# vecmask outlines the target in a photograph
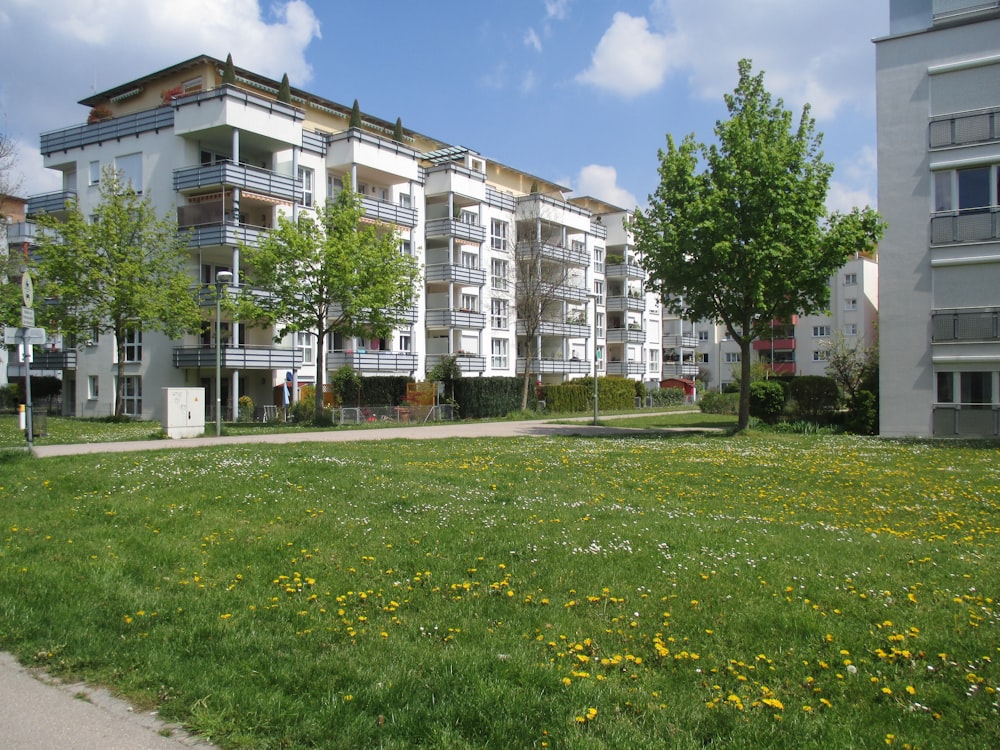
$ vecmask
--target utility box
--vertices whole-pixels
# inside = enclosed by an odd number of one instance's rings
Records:
[[[169,438],[176,439],[201,436],[205,430],[205,389],[201,387],[178,388],[174,387],[162,387],[165,406],[165,417],[163,428]]]

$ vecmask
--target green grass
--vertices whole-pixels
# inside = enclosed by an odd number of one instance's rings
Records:
[[[38,460],[13,452],[0,453],[0,647],[53,672],[103,683],[230,748],[452,747],[885,748],[992,748],[1000,745],[1000,627],[996,604],[1000,586],[1000,453],[995,446],[888,442],[862,438],[762,434],[631,439],[535,438],[207,448]]]
[[[662,413],[623,418],[618,418],[600,422],[609,426],[651,429],[666,428],[700,428],[730,430],[735,428],[737,423],[736,416],[708,414],[697,411],[685,411],[678,413]]]

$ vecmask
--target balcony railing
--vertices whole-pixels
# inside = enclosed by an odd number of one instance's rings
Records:
[[[647,371],[644,362],[621,362],[609,361],[607,364],[607,374],[610,376],[619,376],[623,377],[636,376],[641,376]]]
[[[234,246],[241,244],[256,246],[267,229],[263,227],[227,222],[219,222],[189,226],[181,226],[178,231],[186,237],[189,248],[197,248],[221,245]]]
[[[31,367],[32,371],[52,371],[75,370],[77,366],[78,353],[72,349],[56,351],[46,350],[41,350],[36,347],[32,354]],[[18,357],[12,356],[8,364],[8,376],[14,376],[23,375],[23,364],[18,361]]]
[[[607,234],[607,230],[606,226],[602,223],[598,221],[593,221],[591,224],[591,234],[600,239],[606,239]]]
[[[566,285],[556,285],[543,283],[535,294],[545,298],[559,299],[572,302],[585,302],[589,300],[590,294],[588,290],[584,288]],[[524,294],[524,285],[518,282],[517,287],[518,294]]]
[[[543,336],[552,336],[570,338],[590,338],[592,331],[588,324],[565,323],[554,321],[542,321],[537,332],[539,334]],[[519,335],[526,335],[526,327],[524,321],[518,321],[516,325],[516,333]]]
[[[442,236],[451,236],[477,243],[483,243],[486,238],[486,231],[484,227],[448,218],[429,219],[426,223],[425,233],[427,237]]]
[[[934,148],[941,148],[1000,140],[1000,111],[996,110],[985,111],[960,115],[934,120],[929,124],[929,147]]]
[[[696,377],[699,373],[699,365],[690,363],[664,363],[661,368],[661,373],[662,377]]]
[[[486,368],[486,357],[475,354],[458,354],[455,361],[461,372],[483,372]],[[438,365],[443,357],[453,355],[439,354],[428,354],[426,358],[426,365],[429,370]]]
[[[24,221],[26,222],[16,222],[7,226],[7,241],[8,245],[22,245],[26,243],[30,245],[35,243],[38,235],[38,230],[37,225],[33,222]]]
[[[644,312],[646,308],[646,302],[644,296],[637,297],[621,295],[614,296],[609,295],[607,299],[607,312],[623,312],[627,311],[640,312]]]
[[[174,123],[174,110],[168,106],[113,118],[96,123],[79,125],[46,132],[41,135],[41,153],[48,156],[57,151],[64,151],[109,141],[116,142],[126,138],[133,138],[145,132],[154,131],[172,127]]]
[[[665,349],[673,348],[674,349],[682,348],[691,349],[697,348],[699,341],[696,336],[680,334],[668,334],[663,336],[662,340],[662,344]]]
[[[478,312],[453,310],[428,310],[425,317],[425,327],[432,328],[472,329],[479,330],[486,327],[486,315]]]
[[[224,186],[236,187],[293,202],[301,203],[303,194],[301,184],[296,178],[253,166],[229,162],[220,162],[215,164],[180,168],[174,171],[174,189],[181,192],[189,192],[207,188],[218,188]]]
[[[491,206],[512,213],[515,209],[515,200],[513,194],[499,191],[487,185],[486,190],[486,203]]]
[[[1000,408],[989,404],[937,404],[933,407],[932,418],[932,432],[935,437],[995,437],[1000,435]]]
[[[930,232],[932,245],[987,241],[1000,239],[1000,212],[995,207],[991,209],[977,209],[932,215]]]
[[[517,258],[528,259],[538,257],[567,265],[584,267],[589,265],[590,259],[585,251],[575,248],[568,248],[559,244],[522,242],[517,245]]]
[[[940,312],[932,314],[932,342],[975,341],[995,341],[1000,340],[1000,311],[985,311],[953,312]]]
[[[221,367],[229,369],[258,370],[281,370],[300,369],[303,363],[303,353],[301,348],[254,346],[233,347],[224,346],[220,348]],[[189,346],[173,348],[173,365],[178,368],[214,368],[216,364],[216,348],[212,346]]]
[[[752,349],[759,352],[776,351],[790,351],[796,349],[796,340],[793,338],[777,338],[773,339],[757,339],[752,342]]]
[[[470,286],[481,286],[485,284],[486,278],[486,272],[482,269],[453,264],[436,264],[426,266],[424,270],[424,277],[426,282],[445,281],[458,283]]]
[[[414,373],[417,367],[417,358],[416,354],[386,351],[355,351],[351,352],[329,352],[326,358],[328,369],[334,370],[346,365],[351,366],[355,371],[367,373]]]
[[[646,333],[643,329],[621,328],[612,328],[608,328],[606,340],[608,344],[625,343],[640,344],[646,342]]]
[[[535,358],[531,359],[531,373],[542,374],[587,374],[591,372],[591,364],[588,360],[574,359]],[[516,362],[516,370],[518,374],[524,374],[527,358],[518,358]]]
[[[417,223],[417,213],[415,209],[386,201],[382,201],[363,196],[361,202],[365,212],[364,218],[382,222],[392,223],[401,226],[414,227]]]
[[[32,218],[44,213],[58,213],[66,210],[69,202],[76,199],[77,193],[73,190],[61,190],[29,197],[25,211],[27,217]]]
[[[616,264],[607,263],[605,270],[605,274],[607,278],[627,278],[641,280],[645,279],[646,274],[643,268],[635,264],[615,263]]]

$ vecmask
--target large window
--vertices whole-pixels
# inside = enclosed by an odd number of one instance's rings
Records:
[[[594,280],[594,292],[596,299],[598,305],[604,305],[604,282],[599,280]]]
[[[314,204],[314,174],[312,169],[298,167],[298,177],[302,187],[303,192],[302,205],[311,208]]]
[[[311,365],[314,363],[315,349],[313,342],[314,337],[311,333],[305,332],[297,332],[294,334],[295,340],[295,347],[301,350],[303,358],[303,365]]]
[[[935,172],[934,177],[934,202],[935,212],[959,210],[963,211],[982,210],[994,205],[996,198],[991,193],[991,176],[996,168],[989,166],[978,166],[964,169]]]
[[[594,246],[594,269],[596,273],[605,273],[605,248],[598,246]]]
[[[138,417],[142,415],[142,376],[126,376],[124,379],[124,410],[126,415]]]
[[[985,408],[992,403],[992,372],[984,371],[960,372],[960,395],[961,403],[979,408]]]
[[[509,304],[507,300],[501,299],[491,299],[491,314],[492,328],[499,330],[504,330],[508,329],[509,323]]]
[[[137,329],[131,329],[126,333],[124,345],[125,357],[125,362],[132,363],[142,362],[142,332]]]
[[[508,223],[494,218],[491,222],[491,246],[493,250],[503,251],[507,251]]]
[[[812,331],[812,337],[817,338],[823,338],[832,336],[832,331],[831,326],[827,325],[822,325],[820,326],[813,326]]]
[[[492,289],[500,291],[507,291],[509,284],[509,265],[507,260],[491,259],[491,285]]]
[[[479,312],[479,300],[477,295],[464,293],[461,296],[461,310],[468,312]]]
[[[491,364],[494,369],[506,369],[508,366],[508,357],[509,343],[507,339],[495,338],[491,342]]]

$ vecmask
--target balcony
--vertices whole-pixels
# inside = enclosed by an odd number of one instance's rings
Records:
[[[540,374],[589,374],[591,370],[591,364],[588,360],[574,359],[533,358],[531,362],[531,373]],[[518,358],[516,362],[517,373],[523,375],[525,372],[526,358]]]
[[[331,352],[326,355],[327,369],[335,370],[345,365],[352,367],[356,372],[367,373],[412,374],[416,371],[418,358],[415,354],[389,351],[374,351],[361,350],[350,352]]]
[[[452,237],[478,244],[484,242],[486,238],[486,230],[481,226],[460,221],[456,219],[444,218],[427,220],[424,233],[428,237]]]
[[[1000,408],[987,404],[937,404],[933,406],[932,419],[932,432],[935,437],[995,437],[1000,435]]]
[[[33,245],[37,241],[38,231],[35,222],[25,222],[17,222],[7,226],[7,244],[13,246]]]
[[[303,354],[301,348],[254,346],[233,347],[223,346],[220,352],[222,367],[227,369],[250,370],[295,370],[301,368],[303,363]],[[173,363],[175,368],[214,368],[216,364],[216,349],[212,346],[190,346],[188,347],[174,347],[173,352]]]
[[[757,339],[752,342],[752,350],[759,352],[768,352],[772,351],[776,352],[791,351],[796,350],[796,340],[793,338],[777,338],[773,339]]]
[[[646,274],[643,268],[635,264],[617,263],[613,264],[609,262],[605,268],[605,274],[607,278],[619,278],[641,280],[646,279]]]
[[[328,168],[340,169],[354,165],[359,165],[387,176],[391,175],[390,182],[421,181],[421,174],[417,153],[414,149],[387,138],[375,135],[367,131],[352,127],[346,131],[329,136],[327,160]]]
[[[120,141],[126,138],[134,138],[144,132],[155,131],[172,127],[174,123],[174,110],[167,106],[114,118],[91,124],[85,124],[51,131],[41,134],[40,152],[47,157],[58,151],[66,151],[108,141]]]
[[[976,209],[931,215],[930,239],[931,245],[953,244],[995,240],[1000,239],[1000,212],[995,207],[991,209]]]
[[[512,213],[515,209],[515,200],[513,194],[505,192],[501,192],[487,185],[486,192],[485,202],[492,207],[501,209],[501,210]]]
[[[459,329],[480,330],[486,328],[486,315],[479,312],[454,310],[430,310],[426,312],[425,323],[426,328],[440,328]]]
[[[223,245],[228,246],[237,246],[241,244],[254,246],[258,245],[261,237],[268,230],[263,227],[219,221],[221,222],[179,227],[178,231],[184,235],[187,240],[187,246],[191,249]]]
[[[663,336],[662,341],[662,346],[666,349],[677,349],[682,348],[689,349],[693,349],[697,348],[699,341],[696,336],[680,334],[668,334]]]
[[[612,376],[628,377],[635,376],[641,376],[645,374],[646,368],[644,362],[621,362],[609,361],[607,364],[607,375]]]
[[[989,310],[982,311],[956,312],[940,312],[932,314],[932,343],[963,341],[971,341],[988,342],[1000,340],[1000,312]]]
[[[590,230],[592,235],[599,239],[606,239],[607,233],[607,229],[605,225],[599,221],[592,221]]]
[[[367,197],[362,197],[361,202],[364,212],[364,218],[380,222],[395,224],[399,226],[414,227],[417,223],[417,213],[416,209]]]
[[[268,170],[248,165],[229,162],[220,162],[215,164],[181,168],[174,170],[174,190],[187,194],[207,189],[220,189],[224,187],[234,187],[291,202],[301,203],[303,198],[301,184],[297,179]]]
[[[643,329],[625,328],[609,328],[607,331],[606,342],[609,344],[641,344],[646,342],[646,333]]]
[[[453,282],[468,286],[481,286],[485,284],[486,278],[486,272],[482,269],[452,264],[427,265],[424,270],[424,276],[425,282],[433,282],[438,281]]]
[[[77,369],[77,353],[74,349],[52,351],[40,349],[36,347],[32,354],[31,367],[32,371],[64,371]],[[18,356],[12,355],[8,365],[8,377],[24,376],[23,364],[18,361]]]
[[[1000,110],[988,110],[936,119],[929,124],[929,148],[934,149],[988,142],[1000,140]]]
[[[456,362],[461,372],[478,373],[485,371],[486,367],[486,357],[473,354],[468,354],[460,353],[456,355]],[[453,355],[443,354],[429,354],[426,358],[426,367],[429,370],[438,365],[443,357]]]
[[[661,375],[663,378],[676,377],[695,378],[699,373],[699,365],[691,363],[664,363],[661,368]]]
[[[570,266],[586,267],[590,264],[590,259],[586,252],[578,247],[567,248],[560,244],[522,242],[517,245],[517,257],[521,259],[530,259],[539,257],[543,259]]]
[[[588,324],[565,323],[556,321],[542,321],[537,332],[539,334],[543,336],[551,336],[569,338],[590,338],[592,331]],[[516,333],[519,335],[526,335],[525,326],[524,321],[518,321],[516,325]]]
[[[61,190],[29,197],[25,211],[26,218],[33,218],[41,214],[59,214],[66,211],[70,202],[76,200],[77,194],[74,190]]]
[[[609,294],[607,301],[607,312],[623,312],[627,311],[638,312],[644,312],[646,308],[646,303],[643,296],[621,295],[613,296]]]
[[[291,105],[246,90],[230,84],[224,84],[219,87],[174,99],[172,107],[174,111],[173,126],[176,135],[196,138],[212,131],[229,130],[235,128],[249,134],[257,134],[273,142],[272,150],[277,150],[281,144],[289,146],[300,146],[303,141],[302,131],[303,111]]]
[[[557,285],[542,283],[538,294],[547,298],[558,299],[573,302],[587,302],[590,298],[590,293],[588,289],[584,288],[566,285]],[[517,292],[520,296],[524,294],[524,285],[518,282],[517,287]]]

